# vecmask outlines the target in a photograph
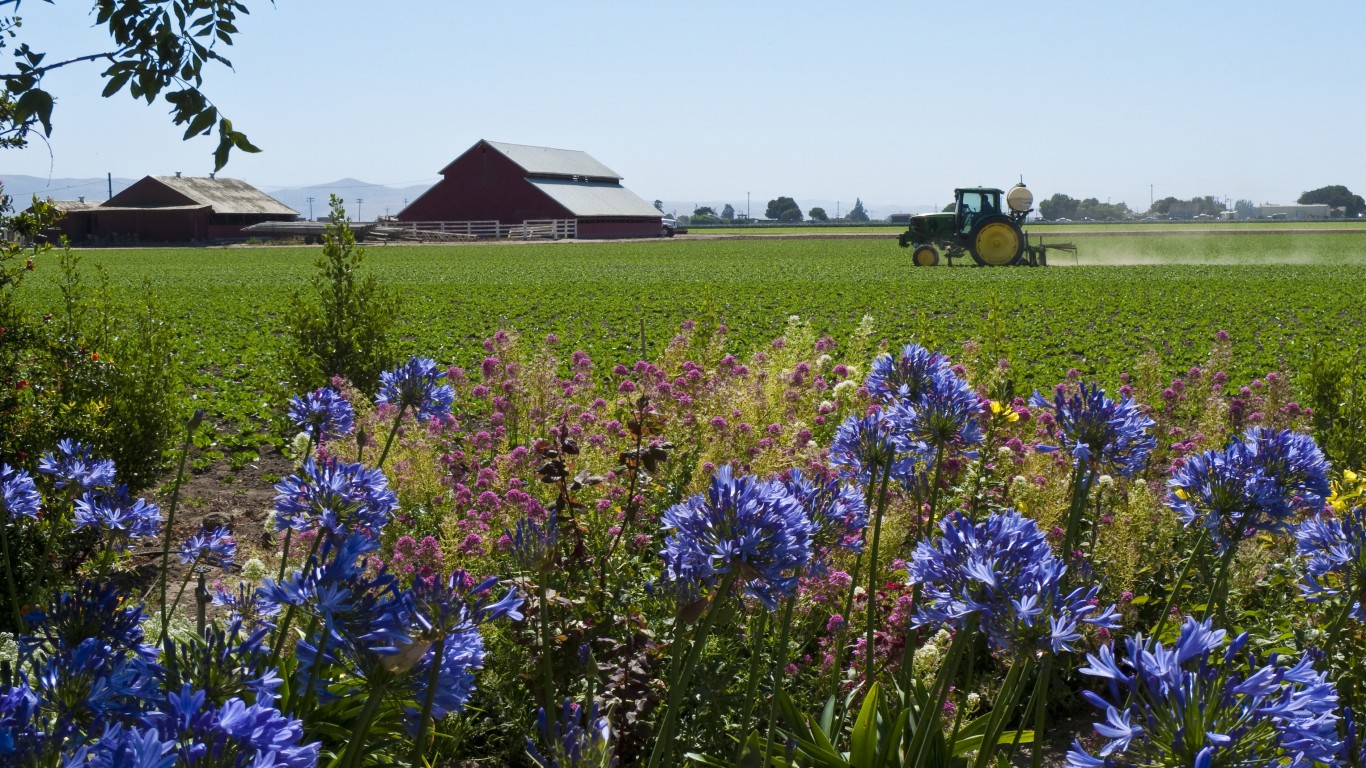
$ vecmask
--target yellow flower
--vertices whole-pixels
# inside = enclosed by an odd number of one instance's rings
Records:
[[[1189,500],[1189,496],[1185,489],[1181,488],[1177,488],[1173,491],[1177,497],[1183,500]]]
[[[1344,481],[1349,484],[1356,484],[1359,478],[1357,473],[1351,470],[1344,470],[1343,475]]]
[[[990,407],[993,414],[999,414],[1003,412],[1003,408],[1000,402],[992,400],[990,404]]]

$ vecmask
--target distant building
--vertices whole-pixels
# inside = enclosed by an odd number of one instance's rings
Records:
[[[74,243],[94,240],[108,242],[188,242],[246,238],[243,227],[266,221],[296,221],[298,213],[243,181],[216,177],[186,177],[176,176],[147,176],[100,204],[88,203],[83,198],[78,201],[58,201],[54,204],[67,213],[57,228]]]
[[[1264,219],[1283,220],[1327,220],[1330,215],[1330,206],[1326,204],[1295,204],[1291,205],[1264,205],[1259,208],[1259,216]]]
[[[621,185],[622,177],[585,152],[481,140],[441,170],[442,179],[397,214],[396,219],[404,223],[494,221],[517,226],[529,221],[575,220],[578,238],[658,237],[662,228],[662,214],[649,203]]]

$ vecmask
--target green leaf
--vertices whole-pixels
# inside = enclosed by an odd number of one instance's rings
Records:
[[[13,110],[18,119],[24,121],[36,119],[42,124],[45,135],[51,135],[51,114],[53,107],[53,98],[49,93],[40,89],[34,89],[26,92],[14,103]]]
[[[113,95],[119,91],[126,85],[132,74],[132,70],[125,70],[111,76],[102,93],[103,97],[107,98]]]
[[[852,731],[849,761],[856,768],[875,768],[877,755],[877,722],[880,694],[879,684],[875,683],[868,690]]]
[[[207,134],[210,130],[217,117],[217,113],[216,109],[211,107],[198,115],[191,121],[184,135],[184,139],[188,139],[195,135]]]

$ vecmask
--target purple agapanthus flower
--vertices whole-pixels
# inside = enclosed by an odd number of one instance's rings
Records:
[[[985,409],[982,399],[968,383],[946,366],[933,372],[922,385],[917,396],[904,398],[891,408],[890,416],[906,432],[936,452],[941,449],[966,451],[983,440],[980,421]]]
[[[355,413],[351,404],[337,391],[329,387],[323,387],[301,396],[296,396],[291,399],[288,412],[290,419],[316,441],[320,442],[348,435],[354,430]]]
[[[63,768],[173,768],[179,758],[175,750],[177,745],[174,738],[165,738],[154,728],[127,727],[122,723],[116,722],[106,727],[94,743],[82,745],[65,757],[62,763]]]
[[[202,562],[206,560],[217,563],[224,568],[231,565],[236,554],[237,544],[227,529],[220,526],[211,530],[203,529],[182,543],[179,555],[181,562],[188,565]]]
[[[22,469],[13,468],[6,464],[0,464],[0,511],[4,512],[9,519],[16,520],[23,516],[37,519],[42,500],[32,476]]]
[[[1172,648],[1141,636],[1125,640],[1125,654],[1116,656],[1113,642],[1086,656],[1090,664],[1079,671],[1105,681],[1107,697],[1084,690],[1087,700],[1106,714],[1094,727],[1107,743],[1093,755],[1075,741],[1066,763],[1076,768],[1122,765],[1287,765],[1299,768],[1339,764],[1338,694],[1325,673],[1316,672],[1307,654],[1295,662],[1272,655],[1263,666],[1246,650],[1247,633],[1226,644],[1227,632],[1213,629],[1211,622],[1188,618]]]
[[[538,722],[545,749],[538,749],[533,739],[527,738],[527,754],[538,768],[608,768],[617,765],[609,719],[601,714],[596,700],[587,708],[566,698],[558,721],[553,729],[544,708],[538,709]]]
[[[239,582],[235,590],[222,585],[211,590],[212,605],[229,608],[229,621],[240,621],[249,626],[273,626],[272,618],[280,613],[280,604],[269,599],[259,591],[245,582]]]
[[[1132,477],[1144,468],[1150,453],[1156,446],[1156,437],[1150,432],[1156,423],[1141,412],[1137,403],[1128,396],[1117,402],[1106,397],[1103,388],[1079,384],[1079,392],[1068,396],[1059,389],[1051,402],[1036,390],[1030,401],[1031,406],[1053,411],[1058,430],[1057,438],[1061,441],[1063,448],[1083,462],[1099,465],[1125,477]]]
[[[1298,513],[1319,510],[1330,491],[1327,479],[1327,463],[1311,438],[1288,431],[1274,432],[1255,428],[1223,449],[1210,450],[1188,458],[1169,480],[1168,504],[1186,525],[1196,524],[1206,529],[1214,542],[1218,552],[1222,553],[1252,532],[1289,533]]]
[[[528,518],[519,519],[514,530],[508,532],[512,545],[512,553],[520,567],[527,571],[538,572],[553,565],[558,552],[559,530],[557,517],[553,512],[540,524]]]
[[[850,416],[838,428],[830,447],[830,461],[844,479],[852,479],[865,486],[879,479],[890,461],[891,477],[898,480],[913,477],[918,459],[929,451],[923,443],[914,442],[902,426],[905,420],[912,417],[910,405],[898,408],[899,418],[893,419],[887,410],[875,409],[862,418]]]
[[[482,667],[486,653],[478,627],[485,623],[505,618],[517,622],[524,618],[519,609],[524,602],[514,589],[509,589],[496,599],[497,578],[491,577],[469,587],[472,580],[467,572],[457,569],[447,578],[417,582],[409,592],[415,624],[409,634],[418,639],[413,645],[400,651],[398,656],[414,652],[420,653],[406,680],[414,706],[405,707],[408,728],[418,730],[417,718],[430,690],[432,694],[431,718],[439,719],[462,711],[475,687],[474,673]],[[439,664],[435,686],[429,689],[433,664]],[[435,658],[440,645],[441,659]]]
[[[922,598],[915,617],[917,626],[945,624],[961,631],[974,620],[994,649],[1031,653],[1035,648],[1056,653],[1072,650],[1072,643],[1081,637],[1081,623],[1112,629],[1119,625],[1113,605],[1102,609],[1095,601],[1100,586],[1079,587],[1064,595],[1061,590],[1065,564],[1057,557],[1034,521],[1010,509],[975,523],[964,514],[952,514],[939,522],[940,538],[917,545],[908,568],[910,584],[920,586]]]
[[[176,752],[189,766],[204,763],[243,768],[315,768],[320,744],[305,742],[301,721],[288,716],[271,706],[262,704],[248,704],[236,697],[218,706],[207,703],[204,691],[195,691],[186,686],[182,691],[168,695],[166,711],[156,722],[163,737],[177,740]]]
[[[375,533],[383,528],[398,505],[397,496],[388,488],[386,476],[378,469],[368,469],[360,463],[352,464],[330,457],[321,461],[307,459],[301,473],[287,477],[275,486],[276,529],[302,531],[318,526],[333,536],[341,536],[350,531],[367,530]]]
[[[1361,598],[1366,580],[1366,507],[1356,507],[1332,517],[1319,514],[1302,522],[1295,531],[1298,553],[1307,560],[1300,588],[1308,602],[1320,602],[1342,597],[1351,602],[1349,613],[1357,621],[1366,622],[1366,607]]]
[[[420,419],[439,418],[449,414],[454,400],[454,391],[451,386],[439,382],[446,377],[446,371],[439,369],[434,360],[414,356],[394,370],[381,373],[381,388],[375,402],[382,404],[386,403],[412,411]]]
[[[126,485],[119,485],[111,492],[100,490],[89,490],[76,500],[73,517],[76,529],[93,528],[115,539],[157,537],[160,525],[160,509],[156,504],[141,498],[132,499]]]
[[[780,474],[778,481],[803,508],[814,526],[813,539],[813,556],[806,569],[810,575],[823,575],[827,569],[827,560],[837,547],[860,553],[863,548],[863,533],[869,519],[867,507],[863,496],[856,487],[836,479],[821,483],[805,476],[796,468]]]
[[[791,593],[797,582],[796,572],[810,563],[814,525],[798,502],[780,484],[760,481],[750,476],[735,477],[729,464],[718,468],[705,494],[698,494],[665,510],[661,523],[668,535],[662,553],[665,580],[673,583],[686,595],[714,585],[722,574],[736,574],[747,593],[774,610],[779,599]]]
[[[884,354],[875,359],[870,367],[870,371],[865,381],[865,386],[871,396],[888,404],[901,400],[917,401],[929,386],[934,375],[949,370],[950,362],[946,356],[926,349],[912,342],[907,344],[898,355]]]
[[[113,488],[115,481],[115,466],[112,460],[93,458],[93,448],[71,439],[61,439],[56,453],[50,452],[41,457],[38,472],[53,476],[57,487],[62,488],[73,486],[78,489],[90,490]]]

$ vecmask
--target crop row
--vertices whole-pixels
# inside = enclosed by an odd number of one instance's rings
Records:
[[[1085,240],[1082,261],[1214,262],[1002,270],[909,268],[905,251],[884,240],[754,240],[387,247],[370,248],[366,266],[401,295],[400,349],[467,366],[481,356],[480,340],[502,326],[530,335],[552,333],[609,365],[657,356],[685,319],[728,326],[731,351],[744,355],[780,335],[790,315],[798,315],[842,345],[869,315],[875,338],[914,339],[949,350],[968,340],[982,341],[991,353],[1010,360],[1017,390],[1047,386],[1073,367],[1101,381],[1112,381],[1150,350],[1159,354],[1164,371],[1179,371],[1203,360],[1213,333],[1226,328],[1234,336],[1234,374],[1246,379],[1283,366],[1302,368],[1313,346],[1355,343],[1366,304],[1359,287],[1366,269],[1357,259],[1358,237],[1341,235],[1268,235],[1262,236],[1110,237]],[[83,266],[102,269],[116,292],[151,291],[176,325],[190,385],[223,426],[262,422],[277,414],[289,387],[284,369],[284,307],[290,292],[310,279],[316,248],[89,250]],[[25,299],[36,308],[56,308],[59,297],[52,283],[37,278],[26,285]]]

